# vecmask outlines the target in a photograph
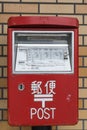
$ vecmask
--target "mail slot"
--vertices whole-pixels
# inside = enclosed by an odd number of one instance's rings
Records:
[[[44,125],[67,125],[76,124],[78,120],[78,21],[76,18],[58,17],[52,17],[32,16],[34,17],[28,16],[19,16],[17,17],[13,17],[9,18],[8,23],[8,118],[9,124],[18,126],[21,125],[28,125],[33,126]]]

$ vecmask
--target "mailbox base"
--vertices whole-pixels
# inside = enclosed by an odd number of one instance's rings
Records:
[[[33,125],[32,130],[52,130],[51,127],[52,126],[34,126]]]

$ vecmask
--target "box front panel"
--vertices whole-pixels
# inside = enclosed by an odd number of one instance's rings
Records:
[[[70,124],[75,124],[77,121],[77,85],[78,87],[77,80],[78,82],[77,75],[78,72],[77,67],[77,62],[78,64],[77,57],[77,29],[71,29],[73,30],[68,29],[62,30],[53,30],[48,31],[44,30],[39,31],[23,30],[19,29],[17,30],[13,29],[9,29],[9,36],[8,41],[9,45],[8,50],[8,72],[9,76],[8,81],[9,88],[8,92],[9,100],[8,106],[9,104],[9,123],[13,125],[47,125]]]

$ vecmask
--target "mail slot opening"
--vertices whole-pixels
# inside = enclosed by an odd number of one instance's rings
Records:
[[[74,71],[74,32],[72,31],[34,31],[13,31],[13,51],[13,73],[19,74],[26,73],[30,74],[35,73],[73,73]]]

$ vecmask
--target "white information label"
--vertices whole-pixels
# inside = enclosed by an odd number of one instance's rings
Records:
[[[70,61],[69,57],[68,44],[56,45],[58,44],[54,45],[38,45],[34,44],[32,45],[26,44],[22,45],[24,44],[19,44],[17,48],[16,66],[15,69],[16,72],[23,72],[27,71],[30,72],[50,72],[54,71],[52,72],[63,71],[71,71]]]

